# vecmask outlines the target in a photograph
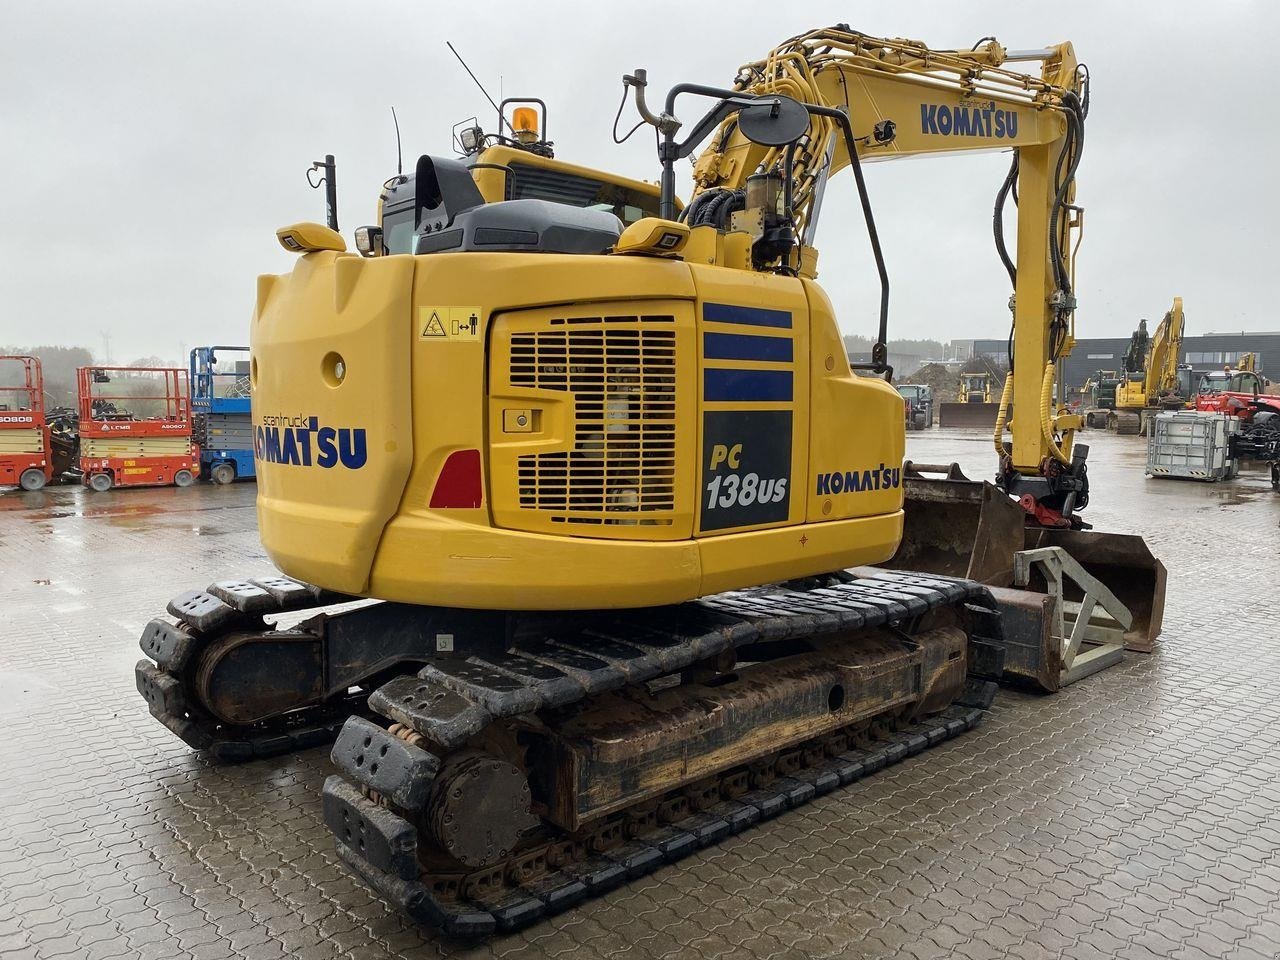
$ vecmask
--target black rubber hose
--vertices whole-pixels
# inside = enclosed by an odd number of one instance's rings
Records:
[[[827,116],[833,113],[843,132],[846,149],[857,187],[867,233],[879,277],[881,289],[877,350],[873,350],[873,354],[887,348],[888,311],[890,290],[889,279],[859,156],[848,116],[838,111],[831,111]],[[892,375],[886,357],[873,357],[873,361],[882,366]]]
[[[698,225],[714,225],[718,223],[720,210],[727,198],[727,191],[723,189],[718,189],[713,196],[699,212]]]
[[[726,201],[721,209],[717,227],[722,230],[728,230],[731,224],[731,217],[734,212],[745,209],[745,190],[729,191]]]
[[[1068,165],[1068,158],[1074,142],[1074,124],[1068,111],[1068,128],[1055,169],[1055,197],[1051,207],[1049,230],[1050,256],[1055,284],[1059,289],[1063,289],[1063,266],[1057,232],[1057,223],[1062,203],[1070,181],[1063,176],[1064,167]]]
[[[678,218],[679,222],[684,222],[694,225],[698,225],[698,211],[708,202],[711,197],[711,193],[707,192],[703,192],[694,197],[687,206],[680,211]]]
[[[1055,280],[1066,301],[1062,312],[1066,313],[1073,292],[1058,236],[1058,224],[1061,211],[1066,210],[1066,198],[1081,160],[1084,136],[1080,102],[1074,93],[1068,93],[1063,99],[1067,107],[1068,133],[1057,167],[1059,180],[1050,216],[1049,235]],[[1060,319],[1055,323],[1051,339],[1050,359],[1056,360],[1065,337],[1065,323]],[[1065,175],[1062,171],[1064,159],[1067,159]]]
[[[1069,299],[1071,292],[1070,281],[1058,239],[1058,223],[1060,212],[1066,207],[1066,199],[1070,186],[1073,181],[1081,159],[1084,142],[1083,123],[1080,114],[1080,103],[1074,93],[1068,93],[1063,99],[1068,107],[1067,114],[1069,129],[1058,167],[1060,172],[1064,156],[1070,156],[1065,175],[1059,182],[1050,217],[1050,241],[1056,281],[1059,287]]]
[[[1016,182],[1019,164],[1019,153],[1015,149],[1009,170],[997,194],[993,217],[993,230],[995,243],[998,254],[1009,276],[1011,284],[1016,288],[1016,266],[1008,252],[1005,240],[1003,215],[1007,199]]]

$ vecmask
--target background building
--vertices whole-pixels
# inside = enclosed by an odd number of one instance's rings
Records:
[[[1197,371],[1219,369],[1226,364],[1233,364],[1243,352],[1256,352],[1259,356],[1259,370],[1264,373],[1271,371],[1280,378],[1280,332],[1240,333],[1213,333],[1183,337],[1181,362],[1188,363]],[[1080,388],[1097,370],[1121,371],[1130,336],[1118,338],[1086,338],[1079,340],[1065,364],[1065,380],[1069,389]],[[1007,339],[979,339],[972,341],[974,353],[988,357],[998,366],[1007,366]],[[1149,327],[1153,333],[1155,324],[1149,322]]]
[[[890,350],[887,356],[887,362],[893,367],[895,379],[911,375],[922,366],[926,358],[913,354],[908,354]],[[850,362],[859,362],[870,363],[873,355],[868,351],[849,351]]]

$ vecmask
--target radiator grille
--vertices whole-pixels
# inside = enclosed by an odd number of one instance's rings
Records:
[[[595,525],[638,524],[670,525],[675,504],[676,439],[676,335],[673,315],[636,315],[551,319],[542,329],[512,333],[509,364],[511,386],[572,392],[575,412],[573,450],[566,452],[520,455],[517,468],[520,509],[549,513],[552,522]]]

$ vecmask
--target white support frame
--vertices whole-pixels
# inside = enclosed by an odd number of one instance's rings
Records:
[[[1051,546],[1016,552],[1014,556],[1014,583],[1018,588],[1028,589],[1034,568],[1038,567],[1054,600],[1053,637],[1061,643],[1061,687],[1120,662],[1124,654],[1124,632],[1132,626],[1132,613],[1101,582],[1091,575],[1062,547]],[[1080,602],[1065,600],[1064,579],[1073,581],[1084,594]]]

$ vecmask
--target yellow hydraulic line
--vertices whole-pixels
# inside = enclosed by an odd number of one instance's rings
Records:
[[[1003,442],[1003,435],[1006,422],[1008,407],[1012,399],[1013,385],[1013,379],[1010,373],[1005,379],[997,413],[993,439],[998,456],[1004,457],[1006,453]]]
[[[1052,391],[1055,373],[1055,365],[1054,361],[1049,361],[1046,366],[1041,388],[1040,407],[1041,427],[1043,436],[1051,454],[1058,460],[1064,464],[1069,464],[1069,459],[1059,445],[1053,434],[1052,403]]]

